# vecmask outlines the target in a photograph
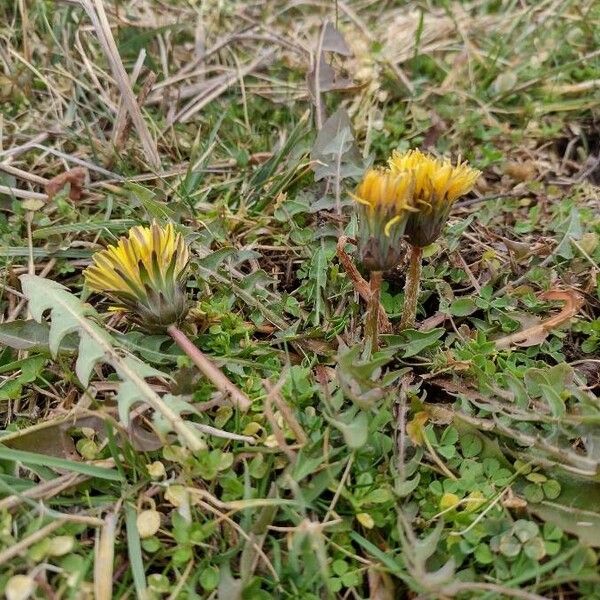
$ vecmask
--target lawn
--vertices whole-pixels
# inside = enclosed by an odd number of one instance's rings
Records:
[[[0,590],[8,600],[43,599],[379,600],[414,599],[600,599],[600,0],[373,1],[229,0],[3,0],[0,13]]]

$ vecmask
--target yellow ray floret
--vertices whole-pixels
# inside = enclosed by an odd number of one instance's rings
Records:
[[[149,227],[138,226],[131,229],[128,238],[121,238],[116,246],[111,246],[93,256],[94,265],[85,270],[84,274],[88,285],[92,290],[100,292],[119,292],[135,294],[149,282],[164,283],[167,278],[177,278],[187,265],[189,254],[181,235],[175,233],[172,223],[163,228],[155,223]]]
[[[163,228],[154,222],[150,227],[137,226],[131,229],[127,237],[122,237],[116,245],[112,245],[92,256],[93,264],[84,271],[85,282],[91,290],[106,294],[118,304],[117,308],[137,314],[138,320],[144,320],[156,324],[165,324],[171,319],[175,320],[185,309],[185,290],[181,280],[189,260],[189,252],[181,234],[176,233],[171,222]]]
[[[359,229],[357,237],[360,260],[364,268],[369,271],[384,271],[392,268],[400,261],[402,254],[402,246],[401,242],[409,217],[419,210],[413,204],[414,181],[412,175],[407,173],[395,174],[388,169],[371,169],[366,172],[355,193],[351,195],[356,202],[359,218]]]
[[[359,203],[369,208],[369,218],[380,217],[384,223],[384,234],[389,237],[391,227],[407,217],[409,212],[416,210],[411,204],[413,187],[413,180],[410,175],[402,174],[394,174],[388,170],[378,169],[371,169],[366,172],[353,197]]]
[[[453,165],[449,159],[435,157],[417,150],[412,150],[402,153],[395,151],[389,161],[390,170],[395,174],[410,173],[414,176],[414,196],[416,201],[421,204],[427,204],[431,206],[440,203],[453,204],[458,198],[471,190],[480,175],[480,171],[472,168],[465,162]]]

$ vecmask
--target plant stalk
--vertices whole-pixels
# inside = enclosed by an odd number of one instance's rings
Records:
[[[423,251],[422,247],[410,245],[410,249],[409,266],[406,279],[404,305],[400,325],[400,330],[413,328],[415,324],[420,285]]]
[[[346,242],[355,243],[354,240],[350,240],[347,236],[340,236],[337,245],[337,255],[340,262],[350,279],[356,292],[367,304],[370,296],[370,287],[368,282],[363,278],[355,265],[345,250]],[[388,333],[392,331],[392,326],[388,318],[384,308],[379,304],[379,332]]]
[[[236,407],[245,412],[249,409],[251,402],[249,398],[233,383],[228,378],[200,349],[196,347],[183,331],[182,332],[175,324],[168,326],[167,331],[183,352],[190,358],[205,377],[222,392],[229,397],[231,401]]]
[[[379,316],[380,290],[381,292],[382,275],[382,271],[372,271],[370,277],[370,294],[367,306],[367,312],[365,326],[365,339],[370,339],[371,343],[371,352],[376,352],[378,349],[378,340],[379,328],[378,324]]]

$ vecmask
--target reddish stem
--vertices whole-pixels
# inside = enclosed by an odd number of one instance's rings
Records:
[[[406,280],[403,312],[400,324],[400,330],[413,328],[415,324],[418,300],[420,289],[421,270],[423,249],[420,247],[411,245],[409,264]]]
[[[370,338],[371,344],[371,352],[376,352],[378,349],[378,341],[379,327],[378,318],[379,314],[380,294],[382,279],[382,271],[372,271],[370,277],[370,294],[367,306],[367,312],[365,326],[365,338]]]
[[[167,330],[169,334],[177,344],[194,363],[204,376],[223,393],[230,398],[231,402],[237,407],[244,412],[248,410],[251,404],[250,399],[232,382],[227,377],[201,350],[194,345],[184,332],[179,329],[176,325],[170,325]]]

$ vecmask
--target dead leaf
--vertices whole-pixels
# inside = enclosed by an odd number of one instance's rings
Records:
[[[515,510],[521,510],[527,508],[527,501],[519,496],[515,495],[511,488],[507,488],[507,493],[501,502],[503,507]]]
[[[48,420],[42,426],[36,425],[8,435],[1,442],[8,447],[20,450],[31,451],[40,454],[73,460],[82,460],[77,452],[70,431],[75,428],[88,428],[94,431],[99,441],[103,441],[107,435],[104,420],[99,416],[91,414],[67,418],[63,416]],[[123,444],[126,438],[136,451],[153,451],[161,448],[163,444],[154,431],[145,427],[141,416],[137,416],[131,420],[128,430],[119,430],[117,434],[118,444]]]
[[[429,405],[428,403],[427,408],[429,412],[430,421],[436,425],[448,425],[452,423],[455,417],[455,413],[441,404],[435,404]]]
[[[18,435],[10,436],[10,439],[6,439],[3,444],[10,448],[37,453],[42,455],[74,460],[81,459],[78,455],[72,438],[68,434],[69,424],[65,423],[64,418],[56,421],[45,423],[43,427],[35,426],[19,431]]]
[[[573,290],[550,290],[539,295],[539,299],[550,301],[563,301],[565,304],[561,311],[557,314],[543,321],[524,328],[520,331],[496,340],[495,342],[497,349],[504,349],[514,345],[526,347],[539,344],[544,341],[550,332],[575,316],[582,306],[584,302],[583,298]]]
[[[131,420],[127,432],[129,440],[136,451],[146,452],[158,450],[163,447],[163,443],[154,431],[144,426],[143,420],[139,417]]]
[[[114,144],[114,152],[115,156],[119,154],[120,150],[123,146],[128,138],[132,127],[132,121],[131,114],[126,111],[124,120],[117,123],[117,129],[115,133]],[[148,96],[156,81],[156,74],[150,70],[137,96],[137,103],[139,107],[143,107]]]
[[[320,385],[324,387],[328,386],[330,382],[336,380],[336,372],[333,368],[318,364],[315,368],[315,376],[317,381]]]
[[[513,253],[516,259],[519,260],[523,259],[530,255],[531,249],[531,244],[522,242],[518,242],[507,238],[502,237],[501,239],[504,244],[509,251]]]
[[[518,162],[516,161],[507,163],[504,168],[504,172],[513,179],[520,182],[532,181],[537,177],[537,171],[533,161],[527,160],[529,161]]]
[[[270,152],[258,152],[251,154],[248,160],[248,164],[253,165],[258,165],[262,164],[270,159],[274,156],[274,152]],[[234,167],[236,163],[235,162]]]
[[[424,439],[424,435],[423,428],[425,424],[429,419],[429,413],[425,411],[420,411],[414,415],[413,419],[406,424],[406,431],[413,444],[417,446],[422,446]]]
[[[378,570],[374,568],[369,568],[368,571],[369,595],[369,600],[393,600],[396,598],[394,582],[389,574],[383,571]]]
[[[425,133],[421,147],[424,149],[435,149],[438,139],[447,131],[448,127],[446,123],[445,123],[434,110],[431,114],[431,125]]]
[[[427,318],[420,323],[418,327],[419,331],[428,331],[437,327],[441,325],[448,319],[448,315],[439,311],[433,315]]]
[[[583,251],[590,255],[593,255],[597,247],[600,240],[600,236],[594,232],[586,232],[581,238],[578,243],[579,248]]]
[[[45,189],[48,196],[48,200],[52,200],[64,187],[67,183],[70,184],[69,199],[76,201],[81,199],[83,192],[83,188],[87,175],[87,170],[83,167],[76,167],[54,177],[46,184]]]
[[[449,379],[451,378],[436,377],[428,380],[428,384],[433,385],[443,390],[453,396],[463,396],[471,401],[475,404],[479,403],[483,404],[487,404],[489,400],[489,395],[482,394],[478,391],[470,386],[468,381],[457,378]],[[428,409],[432,415],[433,422],[442,422],[449,417],[443,413],[452,412],[436,403],[435,408],[428,404]],[[498,396],[498,390],[495,390],[495,391]]]

